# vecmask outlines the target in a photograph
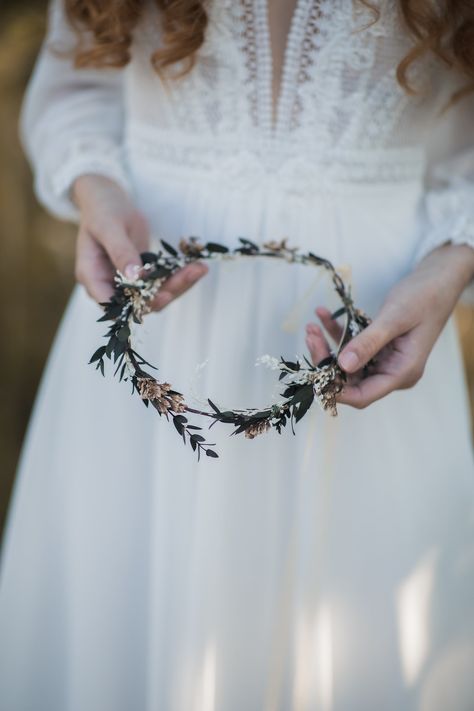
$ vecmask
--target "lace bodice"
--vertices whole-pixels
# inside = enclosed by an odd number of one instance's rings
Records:
[[[123,70],[74,70],[69,60],[52,55],[47,45],[69,46],[73,38],[62,13],[61,0],[52,0],[48,36],[26,98],[22,120],[23,140],[35,166],[38,195],[51,210],[64,217],[78,218],[67,193],[74,178],[82,172],[104,172],[130,188],[127,161],[131,152],[164,168],[170,174],[195,170],[202,179],[225,180],[238,190],[256,190],[270,180],[282,190],[309,197],[314,191],[338,185],[424,178],[426,185],[426,240],[420,248],[420,257],[439,240],[453,239],[468,241],[474,246],[474,101],[468,97],[440,117],[440,111],[463,80],[430,54],[411,66],[408,79],[418,93],[410,95],[396,81],[396,66],[413,43],[402,23],[396,0],[378,0],[379,19],[375,22],[373,12],[359,0],[291,0],[283,13],[281,0],[214,0],[210,5],[208,30],[194,70],[183,78],[164,84],[151,67],[150,54],[161,42],[160,14],[151,0],[135,33],[130,64]],[[468,116],[469,130],[461,134],[456,126]]]
[[[410,81],[424,93],[409,98],[395,79],[396,66],[412,44],[401,25],[395,0],[382,0],[379,19],[375,24],[373,13],[362,3],[343,0],[296,0],[284,48],[278,48],[282,59],[276,102],[272,96],[275,48],[271,45],[270,24],[271,0],[217,0],[211,7],[209,28],[195,70],[181,81],[170,84],[165,94],[161,82],[149,67],[149,55],[157,41],[158,16],[155,23],[144,20],[135,49],[134,61],[128,71],[128,85],[135,117],[164,131],[178,131],[184,136],[236,141],[241,144],[262,144],[262,155],[282,151],[318,152],[396,148],[418,144],[426,126],[446,100],[454,83],[440,80],[441,65],[431,56],[411,68]]]

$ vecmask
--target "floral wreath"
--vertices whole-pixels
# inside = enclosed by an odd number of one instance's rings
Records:
[[[104,314],[98,321],[113,321],[105,336],[109,342],[96,350],[89,361],[104,375],[104,358],[113,359],[117,366],[113,375],[119,374],[119,380],[131,380],[132,393],[137,391],[147,408],[150,402],[160,415],[172,420],[178,434],[198,453],[198,461],[203,451],[208,457],[218,458],[217,452],[201,433],[203,428],[190,423],[184,412],[211,419],[210,428],[217,422],[233,425],[233,434],[244,433],[250,439],[273,428],[280,434],[289,421],[294,435],[294,424],[300,421],[316,399],[322,408],[333,416],[337,416],[336,397],[348,377],[336,361],[340,352],[351,339],[369,325],[371,319],[353,304],[350,289],[329,261],[310,252],[301,254],[297,248],[288,248],[286,240],[265,242],[260,246],[247,239],[239,238],[240,245],[233,249],[215,242],[200,243],[196,236],[179,242],[179,251],[165,241],[160,239],[162,249],[156,252],[144,252],[140,254],[143,265],[135,279],[127,279],[120,271],[116,270],[114,292],[108,302],[103,302]],[[337,348],[315,366],[305,357],[292,361],[263,355],[258,361],[280,371],[279,379],[284,387],[281,401],[262,408],[232,409],[221,410],[208,398],[210,410],[206,411],[193,408],[186,403],[183,395],[166,382],[160,382],[142,367],[157,368],[146,361],[131,346],[131,323],[141,324],[145,315],[152,310],[150,302],[164,282],[176,271],[189,263],[197,261],[232,260],[249,257],[266,257],[323,268],[331,274],[332,284],[342,303],[341,307],[331,315],[334,320],[345,314],[345,324]]]

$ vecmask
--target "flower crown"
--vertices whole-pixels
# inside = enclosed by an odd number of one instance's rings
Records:
[[[128,280],[120,271],[116,271],[114,292],[108,302],[101,303],[105,314],[97,321],[113,321],[105,336],[108,340],[107,344],[98,348],[89,360],[104,375],[105,356],[117,364],[114,375],[119,374],[119,380],[131,380],[132,392],[138,393],[147,407],[150,403],[159,414],[172,422],[185,444],[189,443],[200,459],[202,452],[212,458],[219,456],[201,432],[203,428],[190,423],[185,413],[189,413],[212,420],[210,428],[217,422],[228,424],[234,428],[232,434],[243,434],[250,439],[273,428],[280,434],[288,421],[294,434],[294,424],[300,421],[316,399],[322,408],[333,416],[337,416],[336,399],[347,376],[337,363],[338,355],[347,342],[369,325],[371,319],[354,305],[350,290],[330,262],[310,252],[301,254],[297,248],[288,248],[286,240],[265,242],[260,246],[247,239],[239,238],[239,246],[233,249],[215,242],[200,243],[195,236],[179,241],[179,251],[162,239],[159,252],[141,252],[142,266],[136,278]],[[330,355],[315,365],[303,355],[303,361],[263,356],[257,361],[280,371],[279,378],[284,388],[281,401],[262,408],[232,409],[221,410],[208,398],[209,410],[199,410],[188,405],[183,395],[166,382],[160,382],[145,370],[144,365],[157,370],[134,350],[131,340],[131,323],[141,324],[145,315],[151,311],[150,302],[164,282],[175,272],[191,262],[200,261],[231,260],[251,257],[263,257],[284,260],[289,263],[320,267],[330,273],[333,286],[343,305],[332,316],[333,320],[345,314],[345,324],[338,346]]]

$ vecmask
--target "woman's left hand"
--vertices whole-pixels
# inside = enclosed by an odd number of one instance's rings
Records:
[[[474,249],[467,245],[444,244],[430,252],[413,271],[396,284],[389,292],[377,316],[367,328],[348,343],[338,356],[338,363],[349,376],[342,391],[337,397],[337,402],[361,409],[392,392],[414,386],[422,376],[429,354],[453,310],[462,292],[474,275]],[[316,323],[309,323],[306,328],[306,342],[315,365],[329,354],[329,346],[323,331]],[[324,328],[337,344],[341,335],[341,326],[330,318],[331,313],[327,308],[317,307],[316,312]],[[364,378],[361,369],[375,356],[376,361]]]

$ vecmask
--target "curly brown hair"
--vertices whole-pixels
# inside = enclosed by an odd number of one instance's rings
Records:
[[[470,0],[443,0],[435,4],[430,0],[398,0],[400,12],[407,30],[414,39],[414,46],[397,66],[397,80],[407,91],[413,93],[414,89],[409,84],[407,76],[409,66],[428,52],[434,53],[448,65],[462,72],[468,79],[466,86],[454,95],[453,100],[474,89],[474,3]],[[79,43],[75,55],[76,67],[96,66],[123,67],[129,62],[133,31],[143,12],[145,0],[64,0],[68,19],[79,35],[85,29],[91,31],[94,44],[84,49]],[[197,52],[204,41],[208,18],[208,7],[210,0],[154,0],[162,18],[163,39],[162,46],[152,53],[151,61],[157,72],[163,75],[171,66],[181,63],[175,76],[184,74],[191,70],[195,62]],[[374,12],[373,22],[377,22],[380,12],[370,0],[357,0]]]

